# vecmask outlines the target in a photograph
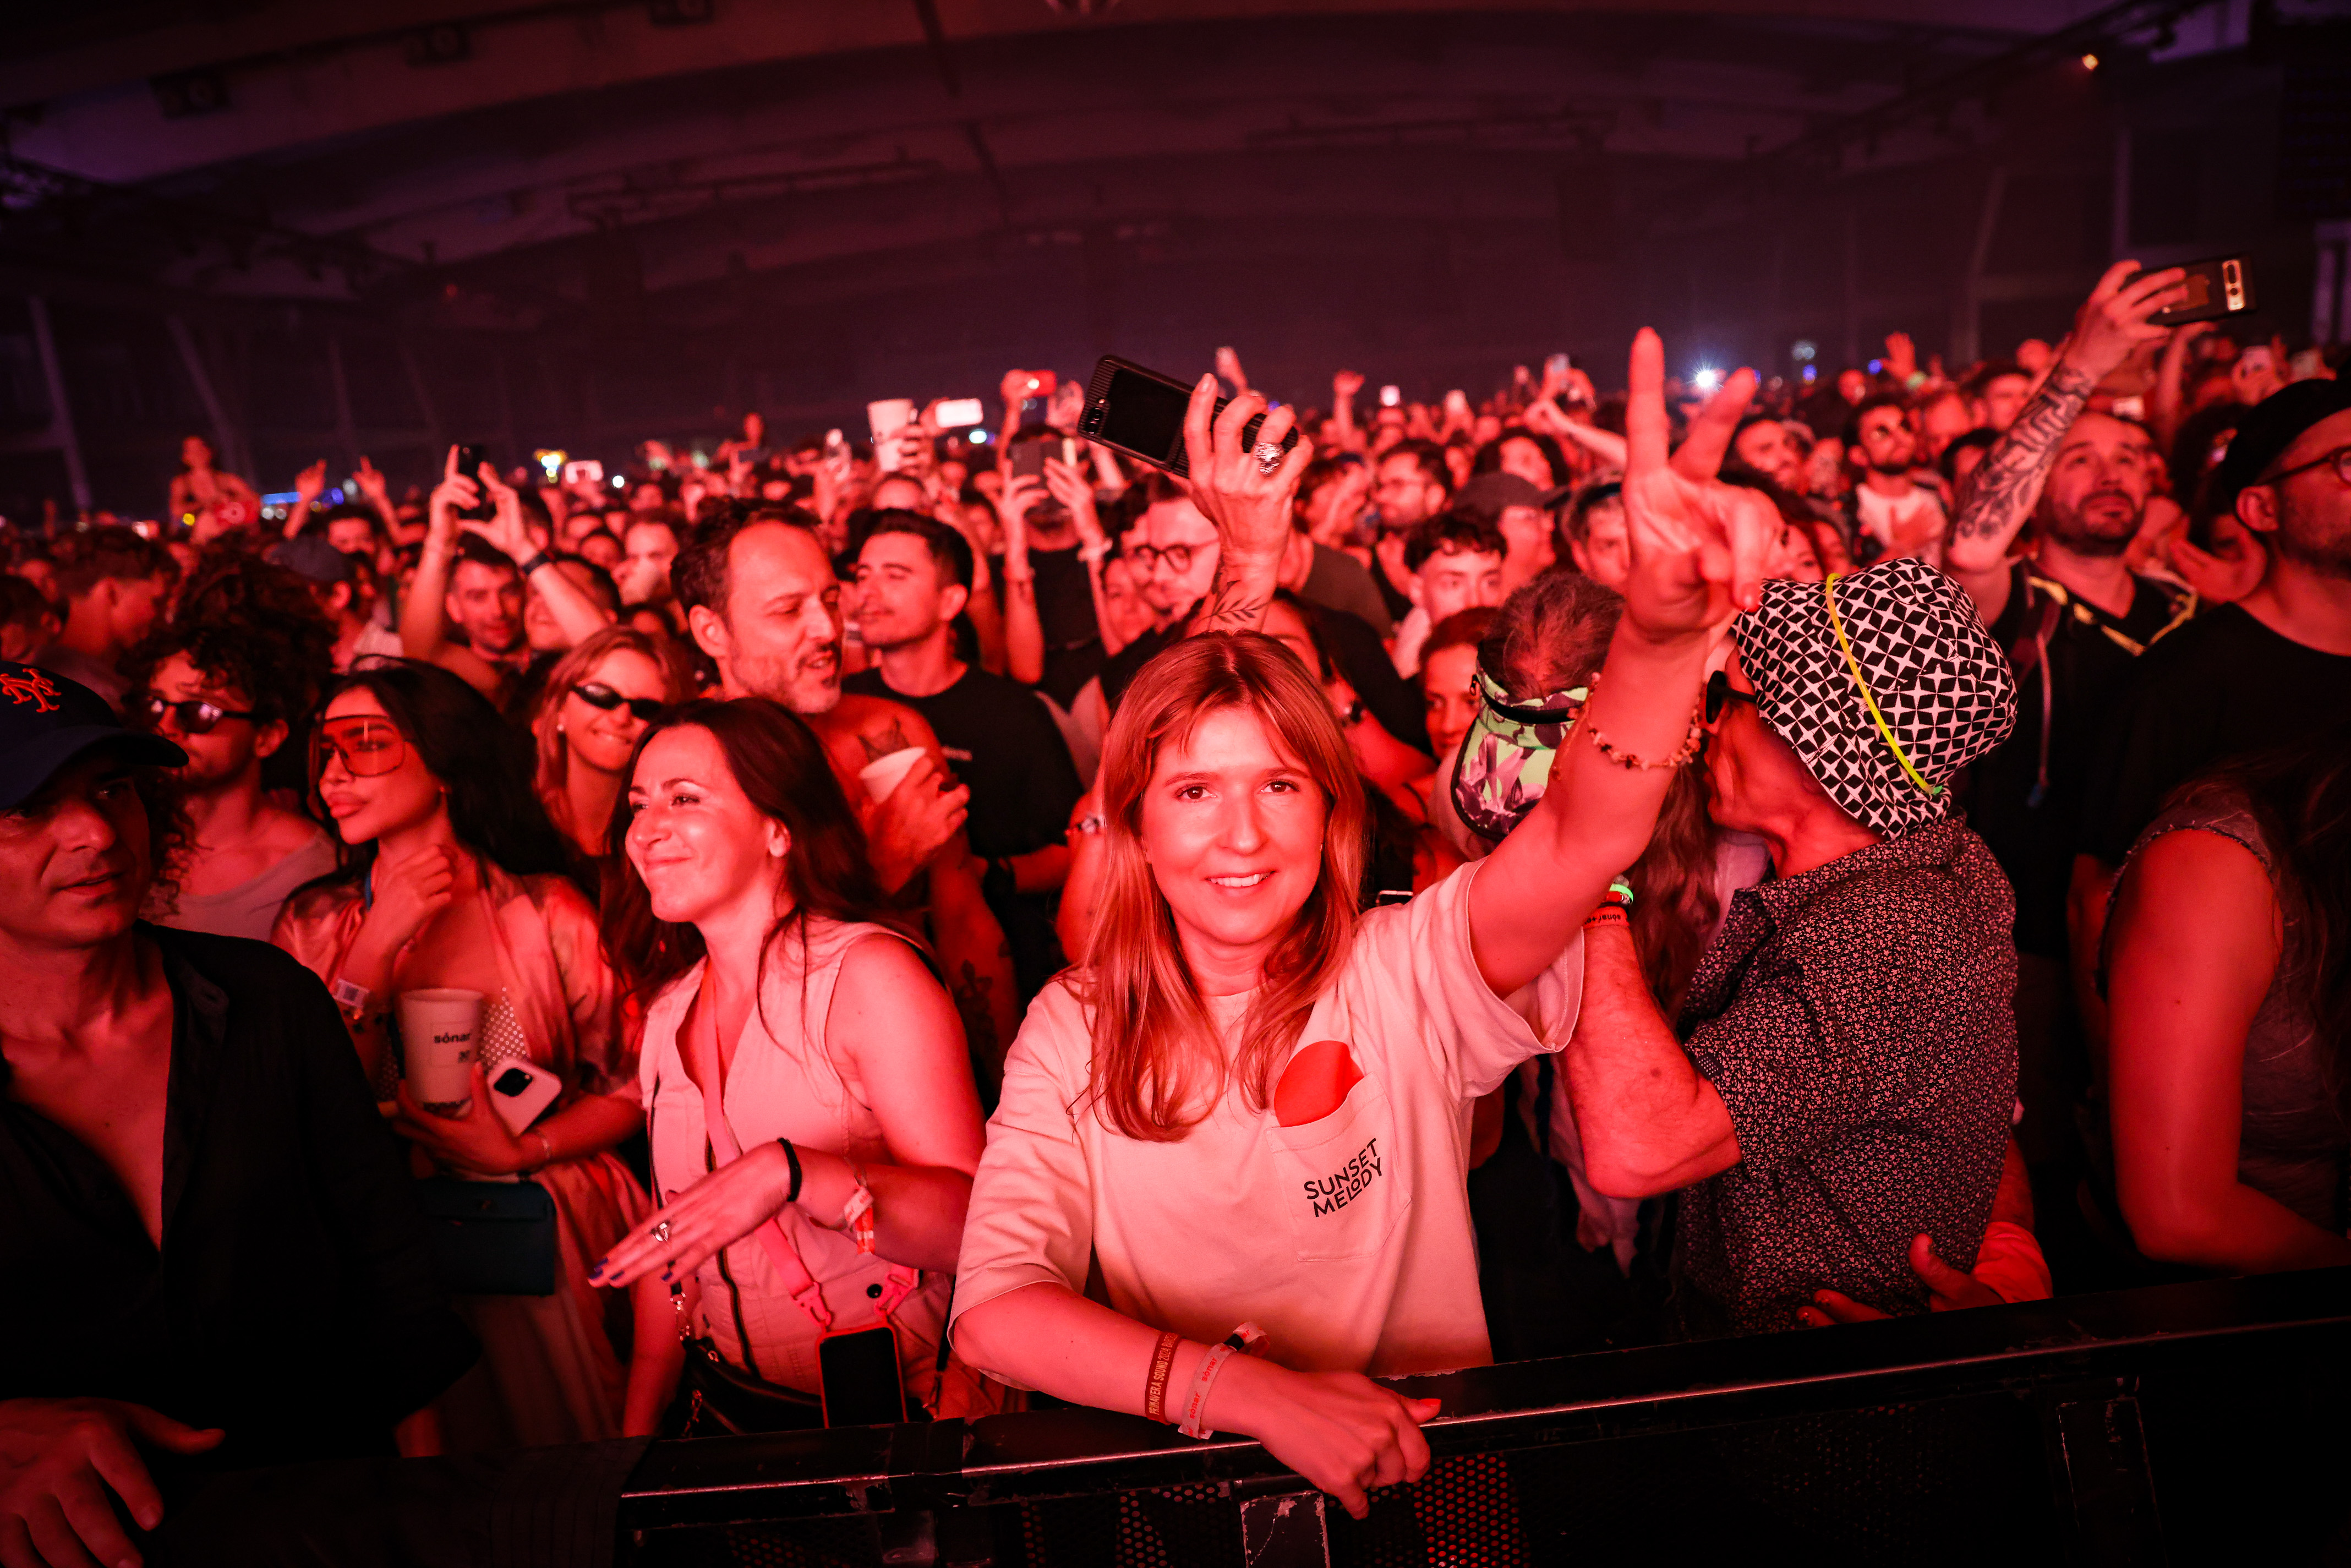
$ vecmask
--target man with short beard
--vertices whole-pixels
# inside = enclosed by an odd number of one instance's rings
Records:
[[[1917,481],[1912,473],[1919,458],[1919,445],[1903,394],[1881,392],[1864,398],[1845,423],[1843,436],[1848,456],[1861,471],[1847,505],[1845,528],[1855,562],[1866,565],[1878,559],[1913,556],[1940,566],[1946,517],[1938,495]]]
[[[2041,390],[1985,455],[1947,543],[1945,564],[2007,655],[2020,685],[2020,719],[2011,736],[1970,768],[1969,821],[1997,856],[2015,892],[2022,1123],[2017,1133],[2029,1166],[2044,1170],[2074,1157],[2073,1104],[2089,1082],[2066,992],[2066,900],[2092,748],[2106,713],[2142,653],[2188,621],[2198,606],[2191,591],[2131,572],[2123,557],[2159,480],[2152,439],[2137,423],[2085,411],[2092,390],[2142,343],[2164,335],[2148,319],[2176,297],[2177,272],[2138,276],[2117,267],[2082,306],[2064,355]],[[2039,538],[2032,559],[2011,560],[2008,551],[2029,517]]]
[[[716,664],[725,697],[766,696],[799,716],[823,744],[838,781],[865,832],[869,859],[884,890],[894,894],[923,878],[931,932],[964,1021],[984,1095],[990,1101],[1018,1018],[1009,946],[982,895],[980,869],[963,835],[970,792],[949,777],[939,740],[921,716],[904,704],[841,691],[840,587],[829,555],[804,510],[731,505],[716,507],[685,541],[672,567],[672,587],[695,643]],[[917,747],[925,752],[881,801],[871,800],[858,772],[879,758]]]

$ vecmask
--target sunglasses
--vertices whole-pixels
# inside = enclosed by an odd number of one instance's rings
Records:
[[[625,706],[632,716],[643,723],[650,724],[659,720],[666,712],[669,705],[658,699],[625,697],[608,685],[595,682],[574,685],[569,691],[581,701],[601,711],[611,712]]]
[[[181,732],[191,736],[207,734],[227,719],[256,720],[258,716],[255,712],[228,710],[210,702],[195,699],[172,701],[150,691],[137,700],[134,710],[142,715],[151,725],[160,725],[168,713]]]
[[[361,715],[321,721],[313,733],[310,749],[310,773],[314,780],[322,775],[330,758],[340,760],[346,773],[354,778],[379,777],[397,771],[406,760],[409,742],[389,718]]]
[[[1743,702],[1752,706],[1756,700],[1753,693],[1730,687],[1727,671],[1718,669],[1709,677],[1705,689],[1703,720],[1708,727],[1717,724],[1732,702]]]

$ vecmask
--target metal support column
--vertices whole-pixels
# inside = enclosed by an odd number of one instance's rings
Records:
[[[89,513],[93,504],[88,476],[73,423],[68,396],[56,349],[52,327],[45,298],[39,296],[26,296],[26,307],[46,384],[51,416],[49,430],[52,443],[63,453],[71,497],[78,512]]]

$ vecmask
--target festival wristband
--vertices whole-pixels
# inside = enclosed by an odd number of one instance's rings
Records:
[[[1165,1403],[1167,1385],[1175,1356],[1182,1342],[1181,1335],[1172,1331],[1162,1333],[1155,1347],[1147,1381],[1144,1413],[1149,1420],[1165,1423],[1167,1419]]]
[[[541,568],[553,565],[552,559],[545,550],[536,550],[517,564],[518,576],[526,580]]]
[[[350,1024],[356,1026],[363,1022],[366,1010],[372,998],[372,991],[339,976],[329,986],[331,997]]]
[[[789,1173],[789,1186],[784,1201],[788,1204],[798,1201],[803,1185],[803,1169],[795,1147],[789,1139],[779,1137],[775,1142],[783,1149]]]
[[[1200,1363],[1184,1403],[1177,1428],[1180,1435],[1204,1440],[1213,1435],[1203,1420],[1207,1401],[1224,1363],[1236,1354],[1261,1354],[1270,1341],[1266,1332],[1251,1322],[1239,1325],[1227,1339],[1208,1351]]]
[[[1586,929],[1604,925],[1629,926],[1629,916],[1622,906],[1604,901],[1583,923]]]
[[[842,1211],[841,1226],[853,1235],[860,1254],[872,1254],[875,1251],[874,1199],[866,1184],[864,1172],[852,1165],[852,1173],[857,1185]]]
[[[1614,878],[1604,898],[1604,902],[1622,907],[1628,908],[1635,902],[1635,891],[1630,883],[1629,873]]]

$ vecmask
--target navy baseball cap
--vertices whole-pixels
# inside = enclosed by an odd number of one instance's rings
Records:
[[[0,810],[12,809],[39,791],[58,770],[94,747],[114,742],[131,762],[176,768],[189,760],[181,747],[157,735],[127,729],[104,700],[81,684],[36,666],[0,661]]]

